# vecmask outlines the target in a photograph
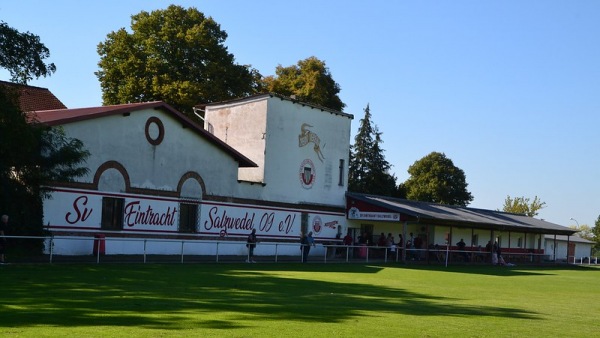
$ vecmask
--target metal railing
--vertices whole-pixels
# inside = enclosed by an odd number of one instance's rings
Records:
[[[11,243],[24,243],[28,241],[38,241],[44,244],[43,253],[37,249],[35,253],[17,249],[9,243],[8,260],[16,262],[47,262],[51,263],[68,262],[98,263],[105,262],[141,263],[158,262],[184,263],[203,262],[243,262],[249,259],[245,241],[227,240],[206,240],[147,238],[101,237],[95,236],[4,236]],[[393,263],[397,262],[439,264],[487,264],[492,262],[490,252],[437,249],[412,249],[359,245],[346,245],[318,243],[309,256],[310,262],[336,263],[368,263],[373,262]],[[256,260],[263,262],[302,262],[302,255],[299,243],[287,242],[259,242],[254,250]],[[521,264],[550,262],[548,254],[528,253],[507,253],[502,255],[506,262]],[[569,261],[578,264],[598,264],[598,257],[580,257]]]

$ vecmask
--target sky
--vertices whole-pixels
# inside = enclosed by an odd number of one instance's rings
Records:
[[[250,65],[265,76],[273,75],[277,66],[290,66],[312,55],[323,60],[341,89],[339,96],[346,105],[343,111],[353,115],[351,144],[368,103],[374,123],[382,133],[384,154],[400,184],[408,179],[408,166],[434,151],[443,153],[465,172],[468,189],[474,197],[470,207],[495,210],[502,209],[506,197],[538,198],[546,204],[537,217],[563,226],[586,225],[593,227],[600,213],[600,1],[590,0],[566,1],[544,0],[466,1],[313,0],[293,1],[269,0],[159,1],[155,0],[105,1],[56,0],[52,1],[19,0],[0,2],[0,20],[22,32],[28,31],[39,36],[51,53],[49,61],[55,63],[58,71],[50,77],[32,81],[30,85],[47,88],[69,108],[101,106],[102,102],[100,85],[94,73],[98,68],[97,46],[108,34],[121,28],[130,29],[131,16],[140,12],[167,8],[170,4],[196,8],[214,19],[228,35],[225,44],[238,64]],[[0,80],[10,80],[7,71],[0,71]]]

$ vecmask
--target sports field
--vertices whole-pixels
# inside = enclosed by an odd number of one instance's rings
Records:
[[[429,266],[330,264],[103,264],[97,265],[15,264],[0,266],[0,336],[21,337],[339,337],[600,337],[600,268],[591,267],[555,266],[551,267]]]

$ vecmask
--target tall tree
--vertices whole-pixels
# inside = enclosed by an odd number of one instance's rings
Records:
[[[452,205],[467,206],[473,199],[472,195],[467,189],[466,177],[464,171],[453,164],[452,160],[447,157],[444,153],[432,152],[409,167],[408,172],[410,176],[404,184],[408,199]]]
[[[232,55],[224,44],[227,34],[211,17],[207,17],[195,8],[186,9],[180,6],[171,5],[166,9],[149,12],[143,11],[131,17],[131,33],[122,28],[115,32],[108,33],[106,40],[98,45],[98,52],[100,56],[99,66],[100,70],[95,73],[101,83],[103,104],[113,104],[159,100],[165,101],[184,113],[191,114],[193,107],[199,103],[206,103],[242,97],[258,92],[260,88],[260,74],[249,66],[236,64]]]
[[[355,138],[355,142],[351,149],[349,171],[349,190],[356,192],[380,195],[393,196],[397,195],[396,182],[396,177],[388,172],[392,166],[385,158],[384,151],[381,147],[382,139],[377,127],[372,124],[371,119],[370,107],[367,105],[364,118],[360,120],[360,124],[358,132]]]
[[[530,203],[530,198],[522,197],[518,197],[512,198],[509,196],[507,196],[504,202],[502,211],[507,212],[519,214],[523,214],[527,216],[532,217],[536,216],[540,213],[538,211],[545,207],[546,203],[541,201],[536,195]]]
[[[600,251],[600,214],[595,222],[595,226],[593,227],[591,231],[593,236],[593,241],[596,243],[593,247],[594,255],[597,255]]]
[[[290,96],[294,95],[298,100],[318,105],[338,111],[342,111],[345,106],[338,95],[340,91],[340,86],[334,80],[324,61],[313,56],[306,59],[298,61],[297,65],[286,67],[280,65],[276,67],[276,76],[269,76],[264,78],[264,86],[267,91],[281,94],[286,96]]]
[[[0,67],[8,70],[11,76],[11,81],[24,84],[35,78],[50,76],[57,69],[53,63],[45,63],[45,59],[50,58],[50,52],[41,41],[39,37],[29,32],[22,33],[2,21],[0,24]]]
[[[0,86],[0,210],[10,215],[13,222],[18,222],[19,226],[10,230],[12,235],[24,234],[35,235],[41,234],[43,228],[41,199],[46,195],[44,187],[55,181],[68,181],[86,174],[88,170],[82,165],[89,154],[79,140],[66,137],[61,129],[49,128],[34,121],[19,106],[19,96],[21,92],[18,87],[4,84]],[[9,27],[9,33],[28,40],[28,43],[3,44],[1,55],[24,55],[28,53],[39,53],[39,55],[29,55],[30,60],[37,60],[41,62],[8,62],[3,59],[0,66],[6,67],[13,76],[13,80],[23,83],[32,78],[50,75],[54,70],[54,66],[42,62],[49,54],[47,48],[39,42],[39,38],[30,33],[22,35]],[[5,23],[2,29],[7,30]],[[33,48],[29,43],[36,45]]]

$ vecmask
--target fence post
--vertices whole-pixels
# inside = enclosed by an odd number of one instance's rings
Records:
[[[148,240],[144,239],[143,246],[143,262],[145,265],[146,261],[146,249],[147,241]]]
[[[50,263],[52,263],[53,257],[53,245],[54,247],[53,238],[53,234],[50,238]]]
[[[96,256],[97,260],[96,263],[99,264],[100,260],[100,250],[101,252],[100,248],[99,250],[100,244],[98,244],[98,249],[96,253],[97,254]]]
[[[184,261],[184,245],[185,241],[183,240],[182,239],[181,246],[181,262],[183,265]]]

